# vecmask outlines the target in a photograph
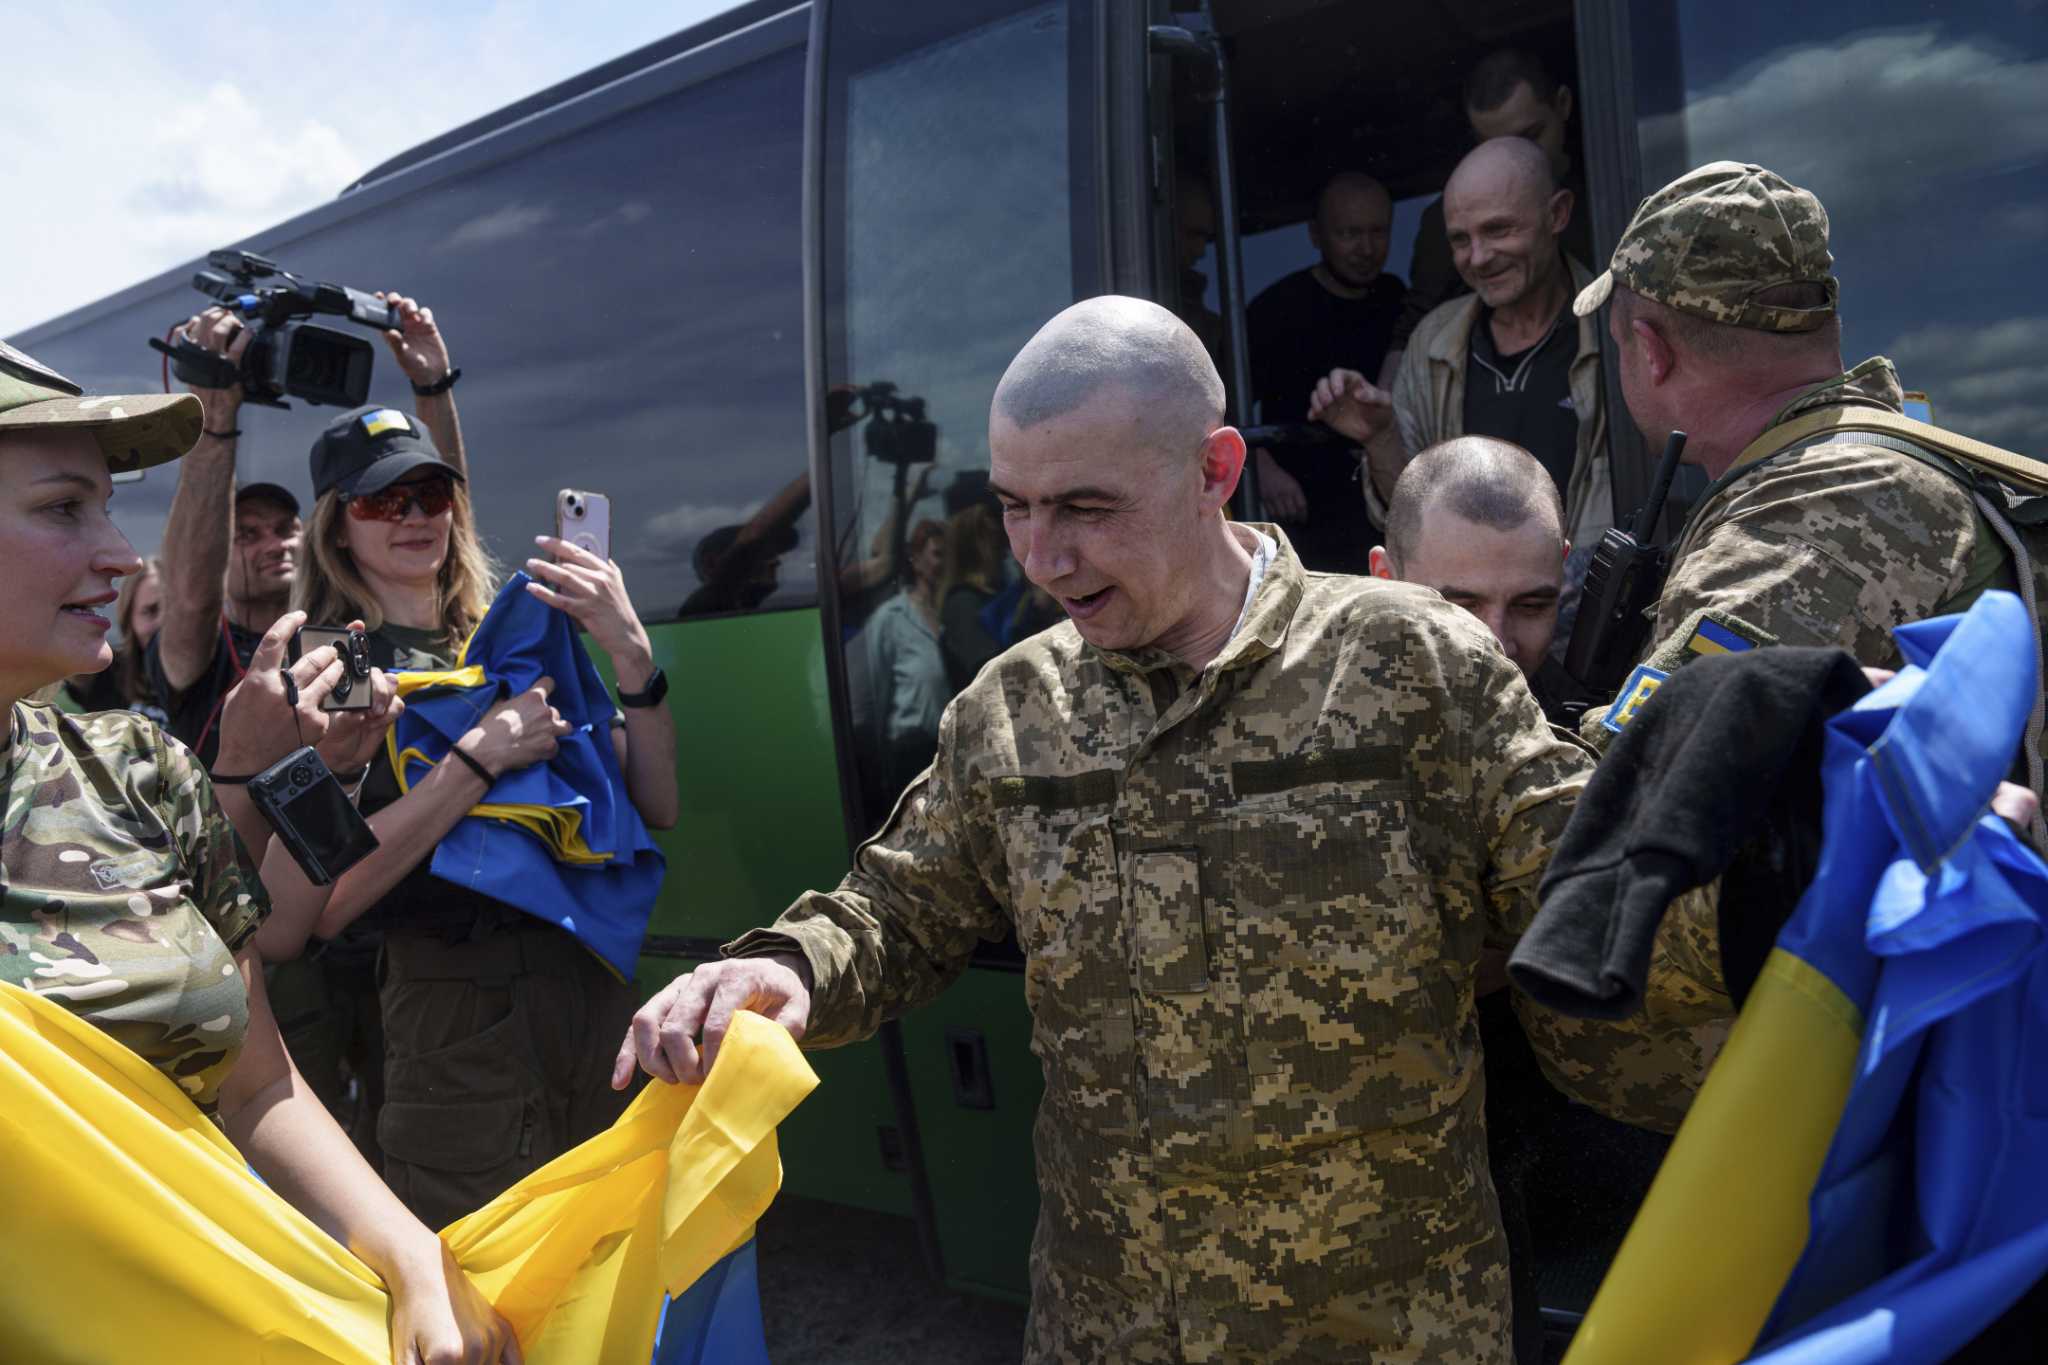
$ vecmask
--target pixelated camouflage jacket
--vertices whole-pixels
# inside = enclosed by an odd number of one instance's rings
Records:
[[[8,750],[4,826],[0,826],[0,980],[57,1001],[110,1034],[177,1082],[208,1114],[241,1049],[248,1025],[248,998],[233,955],[257,930],[269,907],[258,877],[192,753],[132,711],[70,716],[48,706],[16,704]]]
[[[1281,547],[1234,639],[1199,673],[1163,651],[1103,652],[1064,623],[998,656],[944,713],[937,754],[834,893],[805,895],[775,923],[732,944],[735,955],[801,949],[816,978],[807,1047],[854,1040],[936,995],[964,969],[977,942],[1016,932],[1046,1091],[1035,1128],[1041,1215],[1033,1247],[1028,1361],[1507,1360],[1505,1247],[1486,1165],[1473,976],[1484,941],[1511,942],[1534,914],[1536,883],[1593,761],[1586,750],[1545,725],[1520,675],[1473,618],[1413,585],[1306,573],[1275,527]],[[1668,1125],[1698,1080],[1726,1012],[1702,919],[1673,916],[1687,986],[1624,1026],[1539,1018],[1530,1031],[1575,1096]]]
[[[1900,624],[1961,609],[1988,587],[2015,587],[2011,563],[1960,483],[1920,460],[1885,447],[1857,443],[1850,437],[1730,471],[1708,487],[1674,548],[1671,566],[1656,609],[1651,639],[1663,642],[1700,608],[1718,608],[1790,645],[1840,645],[1867,666],[1897,667],[1900,661],[1890,630]],[[1902,391],[1891,362],[1877,356],[1799,397],[1773,417],[1772,426],[1834,404],[1859,404],[1900,411]]]

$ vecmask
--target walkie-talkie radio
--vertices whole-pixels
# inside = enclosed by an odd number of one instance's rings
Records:
[[[1565,660],[1565,670],[1590,696],[1603,700],[1612,697],[1641,653],[1650,627],[1644,614],[1659,598],[1667,562],[1667,549],[1649,543],[1673,481],[1687,439],[1685,433],[1673,431],[1664,448],[1649,495],[1629,529],[1608,528],[1597,547],[1583,583],[1581,600]]]

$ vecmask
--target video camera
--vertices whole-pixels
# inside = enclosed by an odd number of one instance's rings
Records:
[[[399,327],[398,310],[367,293],[343,286],[301,279],[261,256],[236,249],[210,252],[207,269],[194,273],[193,287],[228,306],[245,320],[252,334],[238,366],[180,334],[171,344],[152,337],[149,344],[167,355],[179,380],[199,387],[224,388],[240,382],[246,401],[285,409],[285,394],[315,405],[358,407],[367,400],[374,351],[366,339],[303,320],[320,314],[338,316],[367,327],[386,329]],[[283,281],[259,286],[259,280]]]
[[[871,457],[899,468],[935,462],[937,426],[926,417],[926,401],[917,397],[898,397],[895,383],[877,382],[856,391],[853,397],[862,404],[865,417],[870,418],[865,435],[866,452]]]

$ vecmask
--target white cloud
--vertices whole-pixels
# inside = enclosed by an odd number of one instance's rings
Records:
[[[2048,458],[2048,389],[2042,388],[2038,359],[2048,345],[2048,314],[2011,317],[1983,327],[1939,324],[1917,328],[1898,337],[1885,351],[1898,367],[1904,386],[1929,393],[1937,421],[1947,428],[2026,454]]]
[[[1690,93],[1683,112],[1649,121],[1643,136],[1653,164],[1690,165],[1724,158],[1760,164],[1817,193],[1835,214],[1897,202],[1903,181],[1962,178],[1995,165],[2015,166],[2048,154],[2048,60],[2027,60],[1978,38],[1949,38],[1929,26],[1869,33],[1839,45],[1821,41],[1786,48],[1713,88]]]
[[[373,0],[332,7],[288,6],[225,15],[216,4],[102,1],[11,8],[7,22],[8,70],[0,85],[0,126],[8,127],[6,212],[0,214],[0,257],[8,267],[0,297],[0,337],[60,314],[319,205],[372,166],[429,138],[730,7],[732,0],[591,0],[574,7],[496,0],[458,8]]]

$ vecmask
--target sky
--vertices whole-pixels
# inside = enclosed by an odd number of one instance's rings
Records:
[[[114,4],[69,0],[65,4],[7,7],[8,74],[0,83],[0,176],[10,188],[0,222],[0,336],[10,335],[316,206],[392,155],[545,87],[730,8],[733,0],[583,0],[574,7],[521,0],[458,0],[434,4],[357,0],[345,5],[220,6],[177,0]]]

